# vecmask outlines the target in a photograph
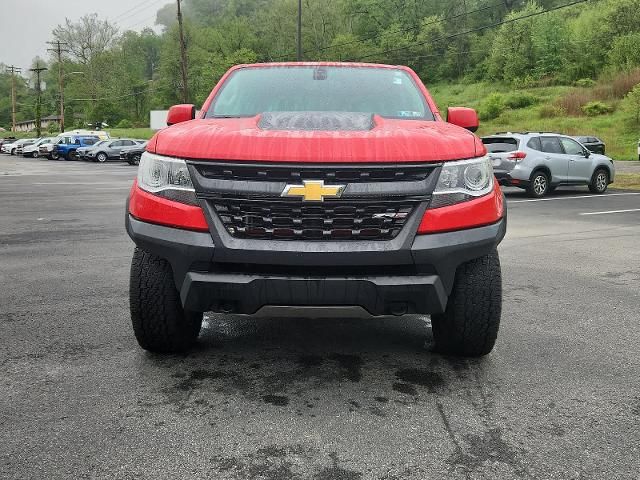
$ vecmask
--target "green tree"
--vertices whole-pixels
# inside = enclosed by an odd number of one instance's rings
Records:
[[[533,37],[536,16],[532,18],[516,21],[501,26],[495,38],[488,62],[488,72],[491,78],[511,82],[521,79],[534,70],[535,64]],[[509,13],[504,19],[509,20],[514,20],[520,17],[541,12],[542,8],[535,1],[529,1],[523,9]]]
[[[640,66],[640,33],[632,33],[632,34],[621,36],[614,39],[608,58],[608,63],[616,71],[621,70],[628,71]]]

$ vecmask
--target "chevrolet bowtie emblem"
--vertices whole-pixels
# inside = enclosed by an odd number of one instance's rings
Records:
[[[287,185],[280,196],[285,197],[302,197],[302,201],[316,201],[323,202],[325,197],[339,198],[342,194],[346,186],[344,185],[325,185],[323,180],[304,180],[302,185]]]

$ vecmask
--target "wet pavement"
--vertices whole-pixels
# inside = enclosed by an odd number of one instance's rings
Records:
[[[494,353],[479,361],[446,357],[430,352],[431,331],[428,317],[354,319],[254,318],[208,314],[197,349],[185,356],[155,356],[140,350],[133,337],[128,316],[128,270],[133,247],[124,230],[124,200],[136,169],[120,163],[102,165],[0,157],[0,478],[74,478],[361,479],[492,478],[637,479],[640,468],[640,262],[640,211],[609,213],[640,208],[640,196],[628,191],[595,198],[584,189],[561,191],[549,201],[530,201],[519,191],[508,192],[509,232],[500,249],[505,288],[502,329]]]

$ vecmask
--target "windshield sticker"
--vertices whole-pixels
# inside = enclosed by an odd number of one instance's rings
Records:
[[[399,117],[421,117],[422,115],[422,113],[421,112],[413,111],[399,111],[398,114]]]

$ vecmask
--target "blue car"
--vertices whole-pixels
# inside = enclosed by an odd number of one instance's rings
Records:
[[[78,156],[77,149],[83,147],[88,147],[93,145],[100,140],[98,136],[92,135],[65,135],[60,138],[58,143],[53,146],[52,159],[63,157],[67,160],[78,160]]]

